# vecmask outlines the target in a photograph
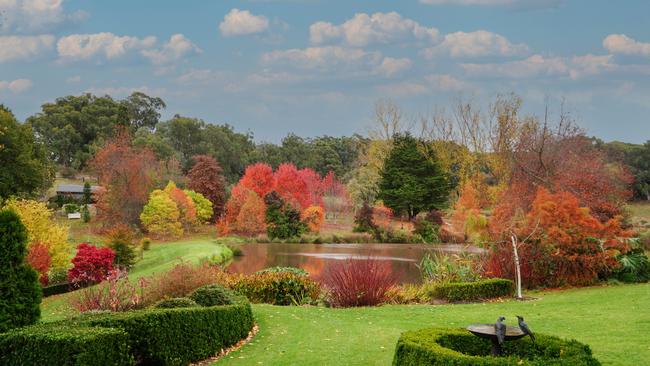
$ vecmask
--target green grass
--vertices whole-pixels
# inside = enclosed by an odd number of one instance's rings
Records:
[[[539,300],[522,302],[514,301],[459,305],[398,305],[369,308],[333,309],[318,307],[281,307],[266,305],[254,305],[254,313],[261,330],[250,343],[214,365],[390,365],[397,340],[402,332],[430,326],[463,327],[472,323],[494,322],[498,316],[504,315],[508,324],[516,324],[515,315],[523,315],[534,331],[575,339],[590,345],[596,357],[605,365],[646,365],[650,363],[650,344],[648,340],[648,330],[650,326],[650,284],[579,289],[535,294]]]

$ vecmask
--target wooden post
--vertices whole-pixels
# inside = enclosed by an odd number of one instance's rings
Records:
[[[520,264],[519,259],[517,247],[517,240],[515,235],[512,235],[511,238],[513,249],[516,274],[517,299],[523,299],[522,293],[521,276]]]

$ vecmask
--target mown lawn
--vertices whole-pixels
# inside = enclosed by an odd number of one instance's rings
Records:
[[[534,294],[539,300],[522,302],[512,301],[493,303],[454,305],[407,305],[349,309],[331,309],[320,307],[281,307],[266,305],[254,305],[254,313],[261,330],[254,339],[240,350],[215,363],[221,365],[391,365],[394,347],[401,332],[431,326],[463,327],[471,323],[494,322],[499,315],[505,316],[508,324],[516,324],[515,314],[524,316],[534,331],[576,339],[591,346],[596,357],[605,365],[650,365],[650,284],[568,290]]]
[[[138,261],[131,270],[129,274],[129,279],[137,279],[169,270],[181,261],[192,263],[197,263],[202,259],[215,255],[227,258],[232,258],[232,251],[224,245],[219,244],[211,239],[193,239],[173,242],[159,243],[151,243],[151,248],[143,253],[143,258]],[[74,310],[70,308],[68,301],[70,296],[74,296],[73,293],[52,296],[44,299],[41,305],[42,321],[51,321],[60,320],[70,316],[74,315]]]

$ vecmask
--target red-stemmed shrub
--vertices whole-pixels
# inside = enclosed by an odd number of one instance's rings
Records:
[[[26,260],[33,269],[39,273],[39,282],[44,286],[48,284],[49,280],[48,276],[48,272],[50,268],[51,262],[51,257],[49,253],[47,245],[43,243],[34,243],[29,246],[27,255]]]
[[[98,283],[106,279],[112,269],[115,256],[114,250],[107,248],[99,248],[87,243],[80,243],[77,248],[78,250],[76,256],[72,259],[73,267],[68,272],[68,281],[73,284],[81,286],[87,284]]]
[[[325,270],[323,278],[323,282],[330,292],[330,302],[332,306],[339,307],[372,306],[377,305],[383,302],[387,299],[387,291],[396,284],[396,278],[388,262],[378,260],[372,257],[368,257],[360,260],[348,259],[330,264]]]
[[[109,273],[105,281],[98,285],[85,288],[76,292],[76,295],[72,297],[70,301],[72,306],[80,312],[85,312],[95,310],[106,310],[115,312],[132,310],[144,307],[143,296],[146,285],[146,281],[142,278],[137,282],[131,282],[126,276],[127,272],[119,269],[113,269]]]

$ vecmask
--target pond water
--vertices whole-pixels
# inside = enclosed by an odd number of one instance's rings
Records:
[[[436,252],[450,254],[465,252],[482,253],[481,249],[475,247],[453,244],[302,244],[268,243],[270,244],[244,244],[239,246],[245,255],[235,258],[228,268],[232,272],[249,274],[265,268],[276,266],[290,266],[304,269],[317,278],[321,275],[328,264],[334,261],[349,259],[358,260],[364,260],[371,256],[379,260],[388,262],[393,273],[401,283],[416,283],[421,282],[420,274],[417,265],[425,254],[429,252]]]

